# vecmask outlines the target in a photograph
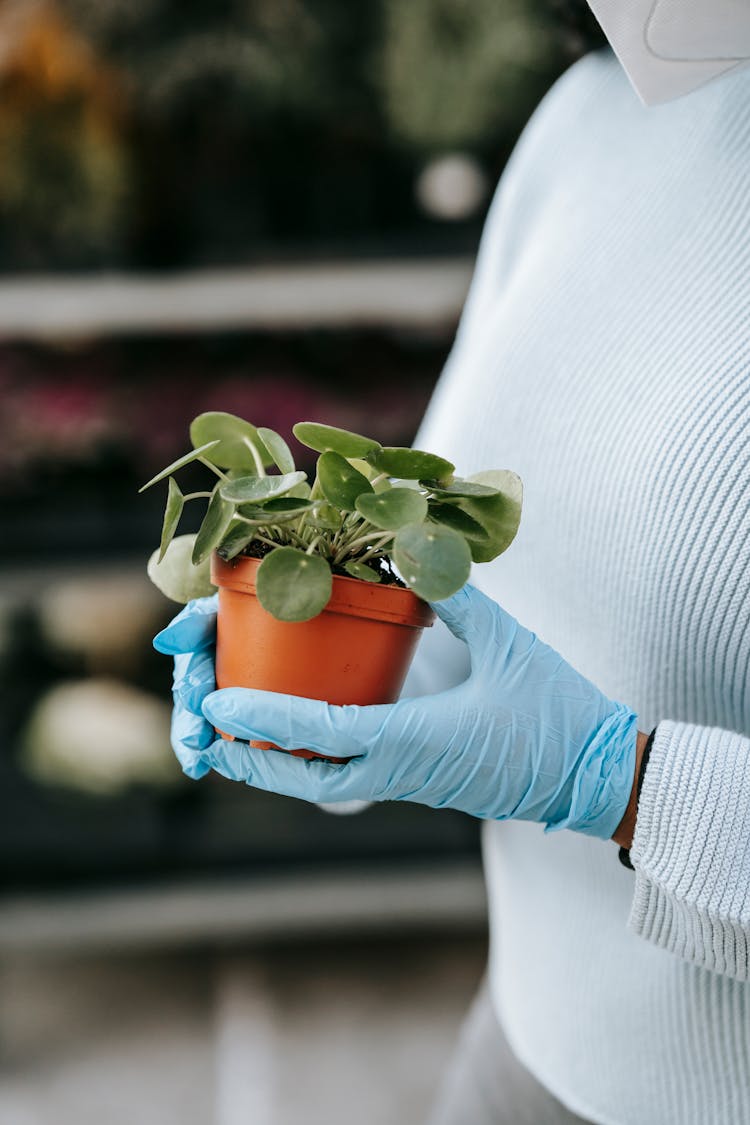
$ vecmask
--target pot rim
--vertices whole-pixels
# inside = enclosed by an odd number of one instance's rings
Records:
[[[436,615],[429,604],[405,587],[366,582],[359,579],[334,575],[332,596],[322,613],[335,613],[368,618],[418,628],[431,627]],[[214,552],[211,558],[211,581],[215,586],[256,596],[255,575],[262,560],[241,556],[227,562]],[[300,623],[279,622],[279,624],[306,624]]]

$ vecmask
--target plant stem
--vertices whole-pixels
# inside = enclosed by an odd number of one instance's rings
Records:
[[[186,501],[198,498],[209,498],[212,496],[212,492],[208,491],[198,491],[183,495],[183,501]]]
[[[393,533],[389,531],[384,533],[382,530],[361,536],[341,546],[334,558],[334,562],[338,564],[349,555],[354,554],[358,548],[374,541],[377,541],[377,545],[373,547],[372,553],[374,553],[384,545],[387,541],[393,537]]]
[[[281,527],[277,525],[264,525],[241,515],[235,512],[235,519],[246,524],[254,530],[254,537],[276,548],[280,545],[279,541],[269,537],[275,533],[285,536],[293,541],[295,545],[301,549],[305,549],[307,545],[306,541],[286,524]]]
[[[267,474],[262,459],[254,442],[245,435],[242,440],[250,450],[255,464],[257,475],[264,478]]]
[[[218,467],[202,456],[196,459],[207,467],[218,476],[221,480],[226,482],[229,479],[227,475],[221,471]]]
[[[386,531],[380,530],[363,535],[347,543],[347,551],[353,552],[362,545],[383,538],[392,538],[393,531]]]
[[[366,562],[375,555],[383,551],[386,545],[387,539],[383,543],[375,545],[362,555],[357,561],[362,562]],[[390,534],[388,538],[391,538]]]
[[[336,540],[335,545],[337,556],[350,553],[353,545],[357,544],[362,536],[363,527],[371,527],[373,526],[362,518],[362,522],[359,527],[355,526],[346,527],[346,522],[336,535]]]
[[[280,546],[277,542],[267,537],[259,532],[256,532],[254,537],[260,541],[273,548]]]
[[[291,528],[287,526],[282,534],[288,535],[292,539],[299,548],[304,549],[306,548],[307,544],[305,539]]]
[[[352,531],[355,524],[365,519],[359,512],[349,513],[345,518],[341,526],[335,533],[331,544],[332,550],[335,550]]]

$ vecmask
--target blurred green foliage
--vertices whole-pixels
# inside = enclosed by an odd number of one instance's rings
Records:
[[[542,3],[519,0],[386,0],[386,33],[384,37],[382,81],[384,98],[392,128],[408,142],[433,149],[485,147],[517,130],[532,109],[540,94],[560,69],[560,38]]]
[[[125,217],[130,182],[129,153],[122,141],[117,79],[54,8],[40,9],[18,3],[0,17],[0,38],[6,49],[0,64],[0,251],[5,259],[40,267],[59,258],[73,257],[83,264],[113,254]]]
[[[274,252],[368,250],[388,239],[419,238],[432,230],[413,199],[413,180],[429,154],[456,148],[478,156],[494,177],[535,102],[565,64],[563,42],[544,3],[537,0],[384,0],[347,4],[337,0],[8,0],[0,19],[0,270],[105,266],[155,267],[238,261]]]

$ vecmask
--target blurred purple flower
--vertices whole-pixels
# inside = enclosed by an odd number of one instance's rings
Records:
[[[23,470],[38,462],[88,460],[103,445],[121,441],[123,428],[117,412],[111,387],[106,382],[89,375],[64,376],[32,376],[28,371],[16,370],[9,364],[0,377],[0,424],[5,438],[0,452],[0,467],[9,470]]]

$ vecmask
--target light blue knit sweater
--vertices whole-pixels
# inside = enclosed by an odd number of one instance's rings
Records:
[[[500,1021],[521,1061],[570,1109],[601,1125],[735,1125],[750,1121],[750,518],[750,70],[726,77],[678,101],[647,110],[639,102],[615,59],[607,53],[586,58],[558,83],[532,119],[505,174],[488,220],[474,281],[455,347],[417,442],[445,453],[467,474],[490,465],[513,467],[525,480],[525,508],[520,536],[506,555],[477,571],[476,582],[607,693],[638,710],[640,730],[658,729],[640,804],[634,848],[635,877],[618,863],[615,845],[522,823],[488,824],[485,840],[492,927],[491,980]],[[424,645],[437,650],[450,642],[436,630]]]

